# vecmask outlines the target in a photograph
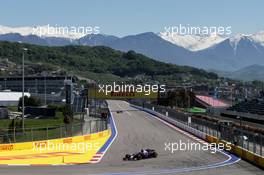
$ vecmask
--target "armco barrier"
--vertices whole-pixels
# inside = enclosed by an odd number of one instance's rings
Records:
[[[223,140],[219,140],[219,139],[213,136],[207,134],[191,127],[183,123],[181,123],[171,118],[164,116],[164,115],[152,110],[134,105],[131,104],[132,107],[142,110],[160,118],[171,124],[172,124],[183,130],[188,132],[210,143],[222,143],[227,146],[227,142]],[[264,158],[245,149],[240,147],[233,144],[231,144],[231,148],[230,152],[235,154],[245,160],[249,162],[262,168],[264,168]]]
[[[20,164],[18,165],[33,164],[53,164],[60,165],[64,164],[87,163],[91,163],[91,161],[98,151],[105,143],[109,138],[111,134],[111,130],[109,129],[104,131],[88,135],[71,137],[58,139],[38,141],[34,142],[29,142],[9,144],[0,144],[0,164],[5,165]],[[36,148],[42,148],[48,145],[56,144],[58,145],[60,144],[69,146],[62,151],[57,149],[51,150],[53,151],[48,150],[44,150],[41,153],[40,150],[36,150]],[[84,152],[77,148],[73,149],[75,145],[96,145],[96,147],[89,149]]]

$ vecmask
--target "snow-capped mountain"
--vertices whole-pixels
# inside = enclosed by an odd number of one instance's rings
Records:
[[[234,51],[234,54],[236,54],[237,48],[240,42],[243,42],[244,39],[244,41],[247,40],[250,42],[254,43],[254,40],[249,37],[251,36],[242,34],[238,34],[234,36],[229,38],[229,40],[228,38],[230,44],[232,47]]]
[[[264,46],[264,31],[260,31],[260,32],[250,35],[250,38],[256,42],[257,42],[263,46]]]
[[[158,35],[165,40],[170,42],[174,44],[185,48],[192,51],[196,51],[205,49],[210,47],[221,42],[226,39],[227,39],[227,37],[215,34],[209,35],[202,35],[204,36],[198,35],[184,35],[176,34],[176,33],[172,35],[171,33],[165,32],[160,32]]]
[[[243,35],[239,34],[227,39],[207,49],[202,50],[195,52],[195,55],[201,58],[202,62],[207,64],[201,65],[196,65],[208,69],[212,67],[217,70],[234,71],[254,64],[258,64],[263,65],[264,63],[264,47],[258,42],[257,42],[250,37],[253,35]]]
[[[0,35],[6,34],[17,33],[21,35],[22,36],[35,35],[39,37],[45,38],[46,37],[67,38],[68,39],[78,39],[85,36],[86,35],[82,32],[77,32],[79,31],[73,32],[69,32],[72,31],[68,28],[64,31],[56,26],[45,25],[41,26],[27,27],[9,27],[0,25]],[[62,31],[64,32],[59,32]]]
[[[82,33],[72,33],[46,32],[50,29],[57,26],[43,25],[44,26],[25,27],[9,27],[0,25],[0,35],[11,34],[17,33],[25,37],[30,35],[34,35],[43,38],[51,38],[47,44],[56,45],[57,41],[53,38],[64,38],[59,40],[59,45],[63,45],[63,40],[71,40],[72,42],[67,41],[66,44],[73,43],[75,42],[72,40],[80,40],[77,43],[84,45],[100,45],[100,44],[104,45],[116,40],[119,37],[114,36],[99,34],[94,34],[86,35]],[[230,39],[230,43],[235,50],[237,45],[241,38],[246,37],[254,42],[258,43],[264,46],[264,31],[262,31],[257,33],[250,35],[237,34],[237,35],[229,37],[216,34],[206,35],[182,35],[175,33],[172,34],[167,32],[161,32],[157,34],[161,38],[171,43],[184,48],[191,51],[198,51],[206,49],[212,47],[217,44],[222,42],[227,39]],[[56,43],[52,43],[53,40]],[[42,32],[39,31],[42,30]]]
[[[33,33],[33,27],[9,27],[0,25],[0,35],[14,33],[18,33],[23,36],[32,35]]]
[[[235,52],[236,52],[238,45],[242,43],[240,42],[246,41],[252,45],[257,51],[261,51],[258,49],[263,49],[258,47],[260,47],[260,45],[264,47],[264,32],[260,32],[253,34],[249,35],[241,34],[236,34],[236,35],[229,38],[228,37],[231,46],[233,47],[234,51]]]
[[[167,32],[162,32],[158,33],[159,36],[165,40],[182,47],[191,51],[198,51],[206,49],[212,47],[217,44],[222,42],[227,39],[229,39],[231,45],[236,51],[237,45],[241,39],[246,38],[251,41],[255,43],[258,43],[264,46],[264,31],[262,31],[257,33],[249,35],[241,34],[237,34],[233,36],[228,37],[215,34],[207,35],[187,35],[173,34],[173,35]]]

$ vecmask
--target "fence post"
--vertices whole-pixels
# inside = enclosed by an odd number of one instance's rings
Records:
[[[31,126],[31,141],[35,140],[33,138],[33,128]]]
[[[254,134],[253,139],[253,152],[256,153],[256,140],[257,134]]]
[[[69,133],[68,128],[68,124],[65,124],[64,127],[64,137],[67,137],[68,135],[68,131]]]
[[[260,153],[261,157],[263,154],[262,154],[263,140],[263,135],[261,134],[259,134],[260,138]]]
[[[247,150],[249,150],[250,152],[249,145],[249,138],[248,136],[247,143]]]
[[[74,132],[74,128],[73,125],[75,124],[71,123],[71,135],[72,137]]]
[[[85,123],[81,122],[81,132],[83,136],[84,134],[84,124]]]
[[[100,125],[99,120],[96,121],[97,123],[96,122],[97,132],[99,132],[99,129]]]
[[[241,137],[240,135],[238,140],[241,140],[241,147],[244,148],[245,147],[244,144],[244,137],[240,138]]]
[[[62,126],[60,124],[60,138],[62,138]]]
[[[15,128],[14,126],[13,133],[13,141],[15,144],[16,140]]]
[[[89,133],[91,134],[92,132],[92,120],[89,121],[90,125],[90,129],[89,127],[90,131]]]
[[[46,137],[48,140],[48,124],[46,127]]]

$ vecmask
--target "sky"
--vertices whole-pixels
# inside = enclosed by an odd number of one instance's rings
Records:
[[[29,26],[48,25],[46,24],[61,26],[99,26],[101,33],[109,34],[118,36],[122,36],[146,32],[157,32],[164,31],[164,27],[184,25],[197,26],[232,26],[232,34],[240,33],[249,34],[264,30],[264,0],[181,0],[93,0],[44,0],[40,1],[34,0],[9,0],[0,2],[0,25],[9,26]]]

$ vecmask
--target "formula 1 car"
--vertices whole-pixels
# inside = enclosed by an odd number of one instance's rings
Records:
[[[122,159],[125,161],[134,161],[143,159],[156,158],[158,155],[156,151],[151,149],[147,149],[143,151],[142,149],[140,152],[133,154],[126,154],[124,158]]]

